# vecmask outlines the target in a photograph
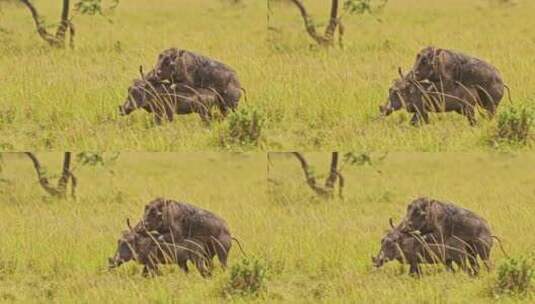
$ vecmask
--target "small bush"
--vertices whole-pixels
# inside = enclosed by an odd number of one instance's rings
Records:
[[[500,113],[498,117],[497,128],[495,136],[497,141],[502,142],[525,144],[529,141],[532,129],[535,123],[535,109],[526,107],[518,108],[512,107]]]
[[[263,292],[266,288],[266,284],[268,272],[266,264],[261,260],[257,258],[243,258],[240,263],[233,265],[231,271],[229,279],[223,289],[223,293],[227,296],[237,295],[242,296],[257,296]]]
[[[234,145],[233,144],[258,146],[261,141],[262,132],[265,122],[265,117],[263,113],[257,109],[252,107],[244,107],[228,115],[227,122],[228,127],[220,135],[220,144],[224,146]]]
[[[526,295],[532,288],[533,279],[535,278],[535,265],[533,257],[518,257],[516,258],[512,257],[506,259],[498,268],[498,275],[496,284],[494,290],[495,295]]]

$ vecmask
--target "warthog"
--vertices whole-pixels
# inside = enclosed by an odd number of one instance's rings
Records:
[[[497,68],[485,61],[456,51],[438,48],[429,46],[421,50],[417,55],[413,68],[414,75],[417,81],[427,79],[438,85],[442,83],[446,86],[453,84],[460,83],[465,86],[476,90],[483,105],[490,117],[494,116],[497,108],[504,94],[504,83],[501,75]]]
[[[172,238],[168,235],[161,235],[155,232],[147,233],[142,233],[134,231],[130,226],[129,222],[127,221],[130,231],[122,231],[122,237],[118,240],[117,249],[114,257],[109,258],[109,269],[115,268],[131,260],[135,260],[144,266],[143,271],[143,275],[154,274],[158,274],[158,264],[178,264],[181,269],[186,272],[189,272],[187,262],[192,261],[203,276],[210,276],[210,269],[208,269],[206,260],[203,254],[203,249],[193,242],[189,240],[179,243],[175,243],[171,241]]]
[[[451,84],[446,87],[439,88],[432,83],[425,81],[416,81],[410,73],[405,76],[402,73],[400,68],[399,73],[401,78],[395,81],[389,90],[388,102],[384,105],[380,106],[380,111],[383,115],[388,116],[394,111],[404,108],[410,113],[415,113],[411,119],[411,124],[416,125],[423,121],[429,123],[428,112],[456,112],[467,117],[468,121],[472,125],[476,124],[475,115],[475,108],[480,102],[479,96],[476,90],[459,84]]]
[[[468,259],[473,268],[477,269],[477,260],[470,256],[466,249],[466,245],[461,239],[451,238],[442,243],[438,242],[430,237],[414,235],[410,233],[404,232],[394,226],[390,218],[390,224],[393,229],[385,235],[381,241],[381,247],[379,252],[376,257],[372,257],[373,265],[378,268],[388,261],[396,260],[403,264],[410,265],[409,273],[419,275],[421,274],[420,264],[442,264],[446,265],[447,269],[453,271],[453,262],[465,271],[469,271],[465,264]]]
[[[159,83],[153,83],[143,78],[134,80],[134,84],[128,88],[128,96],[123,105],[119,106],[119,113],[122,115],[128,115],[133,111],[140,108],[150,113],[154,113],[155,121],[159,125],[164,118],[169,121],[173,120],[175,114],[184,115],[182,114],[198,113],[201,118],[205,123],[211,121],[211,109],[216,106],[223,110],[221,99],[217,93],[210,89],[195,89],[185,86],[163,82]]]
[[[432,234],[434,238],[442,242],[451,238],[459,239],[465,242],[467,249],[472,256],[481,258],[488,269],[489,265],[490,254],[493,244],[493,237],[488,223],[481,217],[471,211],[457,206],[451,203],[445,203],[425,197],[421,197],[411,202],[407,209],[407,215],[400,225],[400,229],[406,232],[418,231],[422,234]],[[476,273],[479,269],[473,269]]]
[[[216,254],[224,269],[227,265],[228,256],[233,240],[239,243],[236,239],[232,237],[225,221],[209,211],[187,204],[161,198],[157,198],[148,204],[145,208],[145,212],[142,221],[136,225],[135,230],[156,231],[163,235],[168,233],[173,243],[182,243],[187,240],[196,244],[202,249],[205,260],[209,262],[208,266],[211,270],[212,265],[211,260]]]
[[[220,62],[192,52],[175,48],[171,48],[162,52],[159,56],[154,70],[154,74],[160,81],[165,80],[195,88],[213,89],[221,96],[223,101],[222,112],[224,115],[229,109],[233,110],[237,108],[241,94],[242,88],[236,72],[230,67]]]

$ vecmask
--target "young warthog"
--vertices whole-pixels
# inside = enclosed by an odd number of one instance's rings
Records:
[[[168,234],[174,243],[182,243],[188,240],[198,245],[201,249],[210,269],[212,265],[211,261],[216,254],[222,266],[226,267],[229,252],[232,244],[232,240],[238,241],[232,237],[225,221],[209,211],[187,204],[161,198],[157,198],[149,203],[145,208],[143,219],[139,224],[137,224],[134,230],[156,231],[161,234]]]
[[[208,122],[211,118],[211,109],[216,106],[223,110],[221,99],[215,91],[208,89],[195,89],[180,85],[165,83],[153,83],[144,79],[134,80],[133,85],[129,87],[127,100],[119,108],[120,115],[128,115],[133,111],[140,108],[150,113],[154,113],[155,121],[159,125],[164,118],[169,121],[173,120],[175,114],[183,114],[198,113],[203,121]]]
[[[204,251],[198,244],[190,240],[185,240],[180,243],[172,242],[172,238],[168,235],[161,235],[155,232],[147,233],[140,233],[132,229],[127,221],[130,231],[122,231],[122,236],[118,241],[118,245],[114,257],[109,258],[109,269],[115,268],[131,260],[135,260],[144,266],[143,271],[143,275],[154,274],[158,274],[158,264],[178,264],[181,269],[186,272],[190,271],[187,264],[188,260],[193,262],[203,277],[210,276],[210,270],[207,266],[209,263],[205,260]]]
[[[460,83],[465,86],[476,90],[483,107],[486,109],[490,117],[494,116],[497,108],[504,94],[504,83],[501,75],[497,68],[485,61],[459,52],[430,46],[421,50],[417,55],[413,68],[414,75],[417,81],[427,79],[439,86],[441,83],[445,86],[449,86],[453,84]]]
[[[223,101],[222,112],[224,115],[230,109],[234,110],[238,105],[241,94],[242,88],[236,72],[228,66],[220,62],[198,54],[185,50],[175,48],[171,48],[164,51],[159,55],[158,60],[154,69],[154,75],[160,80],[167,80],[171,82],[197,88],[213,89],[221,96]]]
[[[488,223],[481,217],[469,210],[457,206],[451,203],[445,203],[425,197],[421,197],[411,202],[407,209],[407,215],[399,227],[406,232],[418,231],[422,234],[432,234],[434,238],[441,241],[453,238],[457,238],[465,242],[467,249],[471,255],[475,257],[479,256],[483,261],[486,267],[489,268],[490,253],[493,245],[493,237]],[[479,269],[473,269],[476,273]]]
[[[413,235],[394,227],[390,218],[391,231],[387,233],[381,241],[381,248],[376,257],[372,257],[373,265],[378,268],[388,261],[396,260],[403,264],[410,265],[409,273],[419,275],[421,274],[420,264],[442,264],[446,265],[447,269],[453,271],[453,262],[466,272],[467,270],[466,263],[467,259],[471,265],[477,264],[477,260],[471,257],[466,250],[466,245],[461,240],[454,238],[447,239],[445,242],[438,242],[430,237]],[[472,266],[474,269],[478,266]]]
[[[379,108],[381,113],[386,116],[404,107],[410,113],[415,113],[411,119],[411,123],[415,125],[419,124],[422,120],[426,123],[429,123],[428,112],[456,112],[467,117],[468,121],[472,125],[476,124],[475,115],[475,108],[480,102],[479,96],[476,90],[457,84],[453,84],[446,87],[438,88],[432,83],[424,81],[416,81],[410,73],[404,77],[400,68],[399,73],[401,78],[395,81],[389,90],[389,99],[387,103]]]

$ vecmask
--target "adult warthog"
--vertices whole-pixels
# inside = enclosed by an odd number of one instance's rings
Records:
[[[418,53],[412,70],[417,81],[427,79],[439,86],[448,86],[459,83],[467,87],[475,89],[483,106],[491,117],[495,115],[498,106],[504,94],[504,90],[505,86],[501,75],[497,68],[484,60],[456,51],[429,46],[423,49]]]
[[[421,271],[420,264],[444,264],[449,271],[454,271],[453,264],[454,263],[466,272],[470,269],[465,266],[468,261],[473,268],[477,268],[477,258],[471,257],[466,248],[466,244],[461,240],[456,238],[451,238],[443,242],[439,242],[434,239],[406,232],[394,226],[390,218],[390,223],[392,230],[385,235],[381,241],[381,247],[379,252],[376,257],[372,257],[373,265],[378,268],[388,261],[396,260],[403,264],[408,264],[410,267],[409,273],[413,275],[421,275]]]
[[[429,112],[443,113],[444,112],[456,112],[466,117],[471,125],[476,124],[475,113],[475,109],[477,105],[481,103],[479,96],[476,90],[459,84],[450,84],[445,87],[438,87],[430,81],[416,81],[411,73],[404,75],[399,68],[400,79],[394,81],[393,85],[389,88],[389,94],[387,103],[379,108],[381,113],[386,116],[390,115],[393,112],[403,108],[413,115],[411,122],[414,126],[422,122],[429,123]]]
[[[167,80],[173,83],[185,85],[198,89],[202,88],[215,90],[221,97],[223,101],[222,111],[224,115],[229,110],[233,110],[237,108],[239,100],[241,97],[242,88],[236,72],[229,66],[221,62],[193,52],[176,48],[169,48],[160,53],[154,70],[154,74],[159,81]]]
[[[143,265],[143,276],[150,275],[159,274],[158,264],[176,264],[185,272],[189,271],[187,263],[189,261],[193,262],[202,276],[206,276],[210,275],[210,270],[207,265],[206,257],[201,247],[193,242],[187,240],[183,242],[179,243],[172,242],[170,235],[161,235],[157,232],[143,233],[135,231],[130,225],[127,219],[127,224],[130,229],[122,232],[121,236],[117,243],[117,250],[113,257],[108,258],[110,269],[118,267],[124,263],[133,260]]]
[[[176,84],[172,84],[168,82],[152,82],[146,79],[141,69],[140,71],[142,78],[134,80],[133,84],[128,89],[128,95],[123,104],[119,106],[119,115],[128,115],[137,109],[143,109],[148,112],[154,114],[155,123],[159,124],[165,119],[172,122],[175,114],[181,115],[195,113],[199,114],[202,120],[207,123],[212,119],[211,112],[214,107],[220,108],[220,111],[225,111],[222,99],[215,90],[200,88],[196,89],[185,85]]]
[[[493,245],[493,237],[490,228],[486,220],[468,209],[462,208],[452,203],[446,203],[426,197],[422,197],[414,200],[408,205],[406,217],[399,226],[402,231],[407,232],[417,231],[423,235],[430,235],[439,242],[443,242],[453,238],[462,240],[470,254],[475,257],[479,256],[488,268],[491,250]],[[474,272],[477,273],[479,269],[475,267]]]
[[[168,235],[169,242],[178,243],[190,242],[200,247],[208,265],[208,269],[212,269],[212,259],[216,254],[221,264],[224,268],[227,266],[228,255],[232,245],[232,240],[236,241],[243,252],[239,241],[231,236],[228,226],[224,220],[211,212],[188,204],[162,198],[157,198],[146,205],[143,218],[141,222],[137,224],[134,230],[139,231],[155,231],[163,235]]]

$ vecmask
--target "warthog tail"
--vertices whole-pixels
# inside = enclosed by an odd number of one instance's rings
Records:
[[[501,239],[496,236],[492,235],[491,234],[491,238],[495,239],[498,243],[500,249],[504,255],[508,258],[509,258],[509,256],[504,249],[502,245],[502,243]]]
[[[234,238],[236,237],[231,237],[233,241],[234,240],[237,243],[240,250],[245,257],[247,257],[247,255],[243,249],[242,245],[241,244],[238,239]]]
[[[506,88],[509,101],[511,102],[509,103],[513,103],[513,101],[511,97],[511,93],[510,89],[508,85],[504,84],[505,89]]]
[[[244,93],[244,101],[247,102],[248,102],[247,96],[247,92],[245,88],[241,87],[240,86],[240,90]]]

